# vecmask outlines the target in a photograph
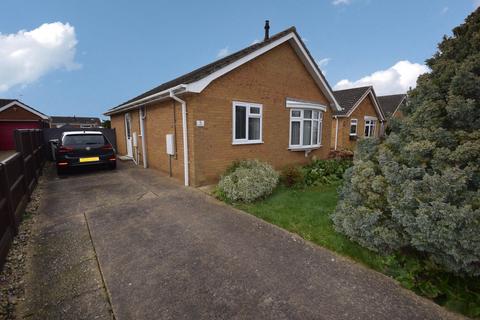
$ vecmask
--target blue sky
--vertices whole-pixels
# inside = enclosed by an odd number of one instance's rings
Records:
[[[263,38],[264,19],[270,19],[272,35],[294,24],[314,57],[321,66],[330,84],[339,88],[372,83],[380,93],[393,93],[410,84],[424,69],[423,62],[435,52],[436,44],[480,4],[480,0],[422,0],[396,1],[390,0],[258,1],[138,1],[114,0],[51,1],[1,0],[0,11],[5,13],[0,21],[0,98],[17,98],[49,115],[99,116],[108,109],[163,82],[215,60],[220,55],[233,52]]]

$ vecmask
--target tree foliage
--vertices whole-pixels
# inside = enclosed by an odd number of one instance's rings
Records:
[[[408,101],[404,110],[405,118],[395,122],[390,135],[382,142],[369,139],[360,142],[354,160],[354,166],[346,172],[344,185],[340,195],[341,200],[332,218],[336,229],[364,246],[379,252],[390,252],[402,249],[413,249],[446,270],[476,276],[480,275],[480,55],[480,8],[466,18],[465,23],[455,28],[452,36],[443,38],[435,55],[426,62],[431,71],[419,77],[416,88],[410,91]]]

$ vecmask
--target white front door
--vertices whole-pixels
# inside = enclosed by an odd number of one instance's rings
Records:
[[[127,156],[132,157],[133,157],[133,147],[132,143],[131,124],[131,118],[130,113],[126,113],[125,116],[125,126],[126,138],[126,142]]]

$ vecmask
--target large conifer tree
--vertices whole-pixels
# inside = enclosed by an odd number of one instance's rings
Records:
[[[333,216],[336,229],[363,245],[376,251],[387,252],[408,248],[423,253],[446,270],[480,276],[480,51],[480,7],[466,19],[465,23],[455,28],[452,36],[444,38],[438,46],[438,52],[426,63],[432,71],[419,77],[416,89],[409,92],[409,99],[404,111],[406,118],[392,123],[392,132],[383,142],[367,139],[360,143],[354,161],[354,165],[346,174],[340,202]]]

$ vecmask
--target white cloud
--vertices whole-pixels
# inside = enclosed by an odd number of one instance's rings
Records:
[[[382,95],[400,93],[405,93],[410,87],[415,88],[418,76],[429,71],[427,66],[416,63],[412,63],[406,60],[400,61],[388,69],[377,71],[356,81],[352,81],[345,79],[338,82],[334,87],[336,90],[362,86],[372,85],[374,88],[377,94]]]
[[[333,0],[332,3],[334,5],[347,5],[351,3],[351,0]]]
[[[324,58],[316,61],[317,64],[320,68],[325,67],[327,66],[331,59],[332,58]]]
[[[480,0],[473,0],[473,5],[475,9],[479,7],[480,7]]]
[[[316,61],[316,62],[323,74],[326,75],[326,71],[325,68],[328,64],[330,62],[331,58],[325,58],[321,59]]]
[[[35,29],[30,31],[22,30],[14,34],[0,34],[0,92],[5,91],[16,85],[26,85],[37,80],[52,70],[62,69],[71,70],[79,68],[81,66],[74,61],[77,42],[74,27],[67,23],[56,22],[54,23],[46,23]]]
[[[230,53],[228,45],[227,47],[220,49],[218,53],[217,54],[217,58],[221,58],[226,56]]]
[[[441,14],[446,14],[448,12],[449,8],[450,7],[443,7],[442,12],[441,10]]]

